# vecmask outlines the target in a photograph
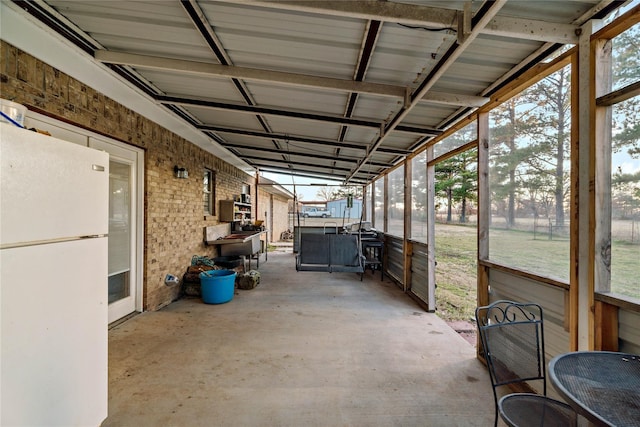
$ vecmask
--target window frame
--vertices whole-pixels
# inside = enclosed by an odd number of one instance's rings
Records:
[[[591,36],[592,47],[596,54],[595,62],[598,72],[594,97],[591,101],[595,112],[594,148],[596,165],[595,188],[596,205],[602,207],[594,210],[595,225],[594,248],[608,244],[608,251],[594,251],[594,281],[593,286],[594,294],[602,298],[614,301],[618,304],[638,304],[639,300],[632,296],[619,292],[618,282],[614,283],[612,272],[615,267],[613,257],[615,243],[612,236],[613,228],[612,208],[613,176],[614,168],[612,159],[614,150],[612,133],[615,107],[630,99],[638,97],[637,91],[640,79],[620,86],[614,85],[613,48],[609,47],[617,37],[638,24],[623,21],[618,25],[609,25]]]
[[[208,168],[204,168],[203,173],[203,209],[205,218],[211,216],[215,216],[216,214],[215,204],[216,194],[216,172],[212,169]],[[208,174],[208,188],[204,185],[204,181],[207,177]]]

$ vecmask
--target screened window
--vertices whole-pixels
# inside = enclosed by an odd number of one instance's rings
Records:
[[[411,239],[427,243],[427,159],[426,150],[412,158],[411,195],[412,204],[411,209]]]
[[[477,149],[474,148],[437,162],[435,168],[436,220],[449,224],[477,224],[477,184],[478,180],[477,165]]]
[[[640,47],[636,38],[640,35],[640,24],[637,24],[615,37],[612,42],[612,90],[617,90],[629,85],[640,80],[639,72],[640,62]]]
[[[489,118],[490,133],[489,156],[489,178],[491,209],[489,237],[489,260],[508,266],[532,272],[540,275],[568,282],[570,249],[569,234],[570,146],[570,67],[568,66],[545,78],[492,111]]]
[[[215,215],[215,173],[211,170],[205,168],[203,176],[203,202],[204,212],[205,216]]]
[[[640,283],[638,279],[640,272],[640,218],[640,141],[638,133],[640,129],[640,97],[637,96],[626,101],[615,105],[613,112],[613,144],[611,176],[611,291],[620,294],[640,299]],[[635,136],[630,135],[635,132]]]
[[[363,207],[365,214],[365,221],[372,221],[372,216],[373,208],[372,204],[373,186],[372,184],[368,184],[365,191],[366,195],[366,199],[362,200],[364,201],[362,202],[366,204]]]
[[[388,188],[389,193],[388,197],[387,216],[387,233],[400,237],[404,237],[404,174],[405,168],[402,166],[395,169],[388,174],[389,183]]]
[[[614,105],[612,109],[611,180],[611,292],[640,300],[640,284],[637,279],[640,274],[640,203],[640,96],[635,96]],[[637,24],[613,39],[612,64],[613,90],[621,89],[640,81],[640,52],[636,41],[640,39],[640,24]]]
[[[374,227],[379,231],[384,231],[384,199],[385,195],[384,186],[384,178],[380,178],[374,182],[374,194],[373,198],[374,210]]]
[[[459,148],[477,139],[477,121],[473,121],[473,122],[434,145],[434,158],[437,158],[443,155]]]

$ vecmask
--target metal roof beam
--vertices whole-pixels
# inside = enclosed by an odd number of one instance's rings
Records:
[[[153,98],[160,103],[170,105],[180,105],[214,109],[229,110],[251,114],[262,114],[280,116],[299,119],[310,120],[370,128],[380,129],[382,122],[371,120],[356,119],[339,116],[318,114],[295,110],[282,109],[234,104],[202,99],[182,97],[175,97],[163,95],[157,95]],[[399,125],[394,128],[397,131],[422,135],[438,136],[443,131],[430,127],[425,127],[410,125]]]
[[[264,162],[282,163],[292,165],[310,167],[316,167],[333,171],[349,172],[352,169],[345,167],[323,165],[315,163],[311,163],[298,161],[293,161],[289,159],[277,159],[265,157],[256,156],[248,155],[243,155],[242,158],[250,160],[256,160]],[[283,155],[286,153],[282,153]]]
[[[320,139],[286,134],[261,132],[245,129],[231,128],[222,126],[208,125],[196,125],[197,129],[214,132],[238,134],[251,137],[275,139],[286,141],[293,141],[332,147],[353,149],[366,151],[368,146],[364,144],[358,144],[341,141]],[[382,153],[401,156],[406,156],[412,153],[408,150],[385,148],[380,148],[378,151]],[[226,147],[233,145],[225,142]]]
[[[222,2],[301,12],[321,14],[369,20],[375,20],[401,23],[411,25],[427,25],[442,28],[455,27],[457,18],[457,10],[374,0],[352,0],[348,1],[340,0],[311,0],[293,1],[287,0],[271,1],[249,0],[222,0]]]
[[[247,80],[270,81],[290,85],[314,87],[343,92],[358,92],[382,96],[403,97],[406,87],[375,83],[360,82],[349,80],[315,76],[284,72],[232,66],[201,62],[132,54],[102,50],[97,50],[94,54],[95,59],[101,62],[153,69],[167,70],[190,74],[195,74]]]
[[[204,12],[200,7],[197,0],[181,0],[181,5],[202,37],[214,55],[222,65],[230,66],[234,65],[230,57],[206,17]],[[257,105],[257,103],[243,80],[236,78],[231,78],[232,82],[238,92],[248,105]],[[256,114],[256,118],[266,132],[271,132],[271,127],[265,118]],[[273,141],[274,146],[279,148],[277,142]]]
[[[366,93],[372,95],[404,98],[407,87],[393,85],[315,76],[226,65],[135,54],[103,50],[96,50],[93,57],[100,62],[108,64],[126,65],[132,67],[179,72],[189,74],[213,76],[236,79],[274,82],[280,84],[319,88],[341,92],[347,92]],[[422,101],[439,104],[472,107],[480,107],[487,103],[490,99],[485,97],[460,95],[434,91],[424,94]]]
[[[227,147],[242,150],[246,150],[264,152],[274,154],[290,156],[311,157],[315,159],[329,160],[347,163],[357,163],[359,159],[340,156],[339,157],[306,152],[286,151],[275,150],[270,148],[265,148],[253,146],[249,146],[237,143],[225,143],[224,146]],[[376,167],[387,168],[393,167],[395,163],[370,162],[368,164]],[[244,158],[252,158],[249,156],[240,155]]]
[[[379,21],[368,21],[363,36],[357,62],[354,68],[353,81],[363,81],[367,73],[376,44],[382,28],[382,23]],[[351,91],[346,99],[344,117],[352,117],[358,100],[359,94]],[[342,125],[338,135],[338,140],[343,142],[350,127]],[[339,154],[340,149],[336,149],[336,154]]]
[[[334,185],[342,186],[341,181],[345,178],[341,177],[338,177],[334,174],[325,174],[320,172],[303,170],[297,169],[283,168],[275,166],[266,165],[263,167],[255,166],[259,168],[260,172],[269,172],[278,173],[285,172],[290,175],[296,177],[301,177],[323,179],[334,181],[338,184]],[[355,184],[360,184],[364,185],[368,182],[366,178],[360,178],[352,180]],[[307,184],[294,184],[296,183],[289,184],[281,183],[280,185],[286,186],[293,185],[297,186],[300,185],[309,185]]]
[[[371,20],[377,20],[415,26],[426,26],[434,28],[448,28],[457,29],[458,23],[458,11],[453,9],[445,9],[415,4],[411,4],[374,0],[349,1],[337,0],[272,1],[240,0],[220,0],[229,3],[242,4],[279,9]],[[576,31],[579,27],[575,25],[561,24],[535,20],[526,20],[508,17],[495,17],[481,32],[485,34],[505,35],[515,38],[567,44],[575,44],[577,40]]]
[[[580,27],[576,25],[549,22],[505,17],[494,17],[481,32],[485,34],[515,38],[524,38],[537,41],[567,44],[577,44],[578,40],[577,32],[579,31]]]

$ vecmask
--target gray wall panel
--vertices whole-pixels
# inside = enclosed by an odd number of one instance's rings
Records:
[[[427,245],[425,244],[414,242],[413,245],[413,252],[411,266],[411,276],[410,291],[423,301],[426,304],[428,304],[428,268]]]
[[[547,361],[559,354],[569,351],[569,332],[564,328],[565,310],[564,300],[566,291],[562,288],[511,274],[502,270],[491,269],[489,274],[490,288],[490,298],[491,302],[501,299],[515,300],[521,302],[534,302],[541,305],[544,311],[545,335],[545,342]]]
[[[640,354],[640,330],[638,327],[640,324],[640,313],[622,309],[619,309],[619,335],[620,351],[635,354]]]
[[[403,240],[390,236],[386,236],[385,243],[385,250],[387,258],[386,268],[386,272],[403,285],[404,279],[404,267],[403,244]]]

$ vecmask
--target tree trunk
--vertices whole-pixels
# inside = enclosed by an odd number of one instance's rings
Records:
[[[516,193],[515,164],[517,162],[512,162],[515,163],[511,165],[509,171],[508,197],[507,220],[507,228],[510,229],[515,225],[515,201]],[[508,138],[507,144],[512,158],[515,154],[515,135],[516,129],[515,106],[512,100],[509,106],[509,115],[512,131]]]
[[[460,223],[466,223],[466,197],[463,197],[461,203],[461,210]]]

